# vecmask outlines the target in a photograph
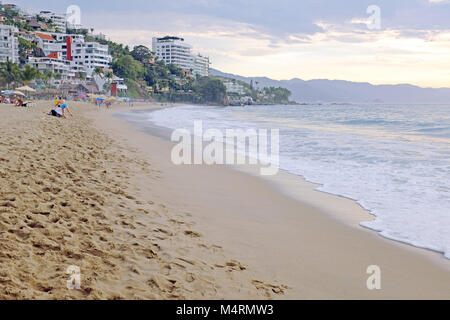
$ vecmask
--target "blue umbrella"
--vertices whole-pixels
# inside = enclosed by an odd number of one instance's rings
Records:
[[[103,101],[106,99],[102,98],[97,98],[96,101]]]
[[[0,93],[7,95],[12,95],[13,93],[13,91],[11,90],[5,90]]]

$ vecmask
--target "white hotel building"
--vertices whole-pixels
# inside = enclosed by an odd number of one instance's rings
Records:
[[[30,57],[28,63],[31,66],[42,72],[49,70],[54,73],[57,73],[61,75],[61,80],[68,81],[73,81],[76,76],[76,69],[73,62],[65,60],[59,58],[45,57]]]
[[[183,38],[167,36],[163,38],[152,38],[152,50],[156,53],[156,57],[162,60],[167,64],[172,64],[176,65],[182,69],[203,76],[209,76],[209,64],[210,66],[209,58],[198,55],[191,54],[192,46],[184,42]]]
[[[109,49],[107,45],[102,45],[98,43],[94,42],[74,42],[72,45],[72,57],[74,62],[79,66],[84,66],[86,70],[87,75],[90,77],[96,68],[106,69],[110,68],[110,65],[112,61],[112,57],[109,53]],[[66,53],[67,51],[67,45],[66,47]],[[67,58],[67,52],[66,55]]]
[[[63,60],[68,60],[73,61],[72,68],[74,68],[76,72],[82,72],[86,73],[88,77],[91,77],[96,67],[104,69],[109,69],[112,61],[112,57],[109,53],[109,47],[106,45],[102,45],[96,42],[85,42],[83,35],[51,33],[41,33],[41,35],[46,35],[48,38],[46,43],[42,42],[42,48],[47,56],[55,52]],[[70,55],[68,55],[68,45],[70,48]],[[68,36],[72,41],[67,41]]]
[[[196,74],[203,76],[209,76],[209,72],[210,64],[209,57],[206,57],[199,54],[198,54],[194,56],[193,73]]]
[[[18,36],[18,30],[16,27],[5,25],[0,25],[0,62],[5,62],[9,61],[15,63],[19,63],[19,56],[18,39],[17,34]]]
[[[66,15],[64,14],[58,14],[48,11],[40,11],[39,16],[43,17],[43,18],[51,20],[52,23],[58,31],[62,33],[66,33],[67,29],[67,24]]]
[[[60,79],[52,79],[52,85],[61,85],[66,82],[73,83],[78,83],[79,72],[85,74],[88,79],[93,78],[95,68],[109,69],[112,58],[109,54],[109,47],[95,42],[85,42],[83,35],[77,35],[53,33],[34,33],[35,37],[39,46],[45,53],[46,57],[29,57],[27,64],[41,71],[49,70],[60,75]]]

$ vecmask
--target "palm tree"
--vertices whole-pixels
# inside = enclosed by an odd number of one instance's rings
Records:
[[[50,80],[53,78],[54,78],[54,76],[53,72],[49,70],[45,70],[41,77],[45,83],[47,85],[48,85]]]
[[[82,81],[86,80],[86,74],[82,72],[78,72],[77,75],[77,77],[81,79]]]
[[[109,89],[110,91],[112,81],[114,77],[113,73],[109,72],[108,72],[105,74],[106,82],[104,86],[104,89],[108,91]]]
[[[109,81],[113,81],[111,80],[115,77],[114,76],[111,72],[107,72],[109,73],[106,73],[106,77]]]
[[[36,69],[28,65],[26,65],[22,71],[22,76],[23,80],[25,83],[29,83],[32,80],[37,78],[39,74],[39,71]]]
[[[22,81],[22,74],[20,69],[17,64],[15,64],[9,61],[0,64],[0,81],[5,84],[9,89],[9,84],[13,85],[18,82]]]
[[[103,69],[99,67],[95,67],[94,72],[94,74],[98,75],[100,78],[104,78],[102,77],[104,72],[103,73]]]

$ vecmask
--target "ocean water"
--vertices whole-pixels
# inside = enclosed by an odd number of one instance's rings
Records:
[[[181,128],[192,129],[194,121],[202,120],[205,129],[216,128],[221,130],[237,128],[248,129],[266,128],[280,130],[280,168],[297,175],[301,175],[309,181],[320,184],[319,190],[353,199],[375,216],[375,221],[360,223],[365,227],[375,230],[384,237],[440,252],[450,259],[450,105],[365,105],[258,106],[221,108],[192,106],[162,110],[141,115],[156,125],[173,129]]]

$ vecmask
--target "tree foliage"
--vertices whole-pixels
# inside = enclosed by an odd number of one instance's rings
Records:
[[[224,104],[226,100],[226,88],[222,81],[208,77],[203,77],[199,79],[196,90],[201,96],[203,103]]]
[[[279,87],[278,88],[274,87],[265,87],[263,91],[266,98],[270,100],[274,103],[280,103],[280,104],[289,102],[289,97],[291,96],[291,92],[287,89]]]
[[[144,69],[143,65],[134,59],[131,55],[127,54],[120,57],[114,60],[112,66],[114,73],[123,78],[134,80],[139,80],[144,74]]]
[[[49,70],[47,70],[43,73],[32,67],[28,65],[24,66],[19,65],[9,61],[4,63],[0,63],[0,85],[2,86],[13,87],[27,83],[33,80],[41,80],[47,83],[50,79],[55,78],[59,78],[61,74],[55,74]]]
[[[135,46],[133,50],[131,51],[131,55],[132,55],[134,59],[144,64],[148,63],[153,56],[153,54],[149,48],[143,45],[137,45],[139,46]]]

